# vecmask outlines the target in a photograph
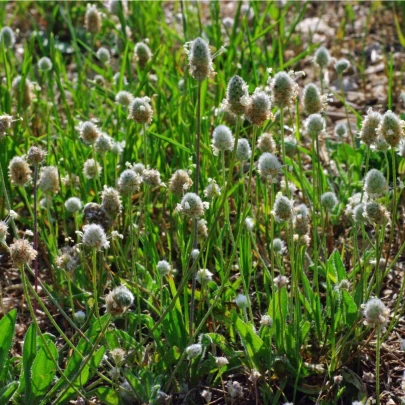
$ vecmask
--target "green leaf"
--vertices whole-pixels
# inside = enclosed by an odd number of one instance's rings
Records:
[[[18,388],[19,384],[19,382],[15,381],[9,384],[1,390],[0,391],[0,405],[7,405],[9,404],[11,399]]]
[[[23,356],[22,360],[23,362],[23,373],[25,385],[25,397],[28,401],[31,397],[32,392],[31,381],[31,369],[33,365],[35,358],[37,355],[36,332],[35,326],[33,323],[29,328],[25,336],[23,348]]]
[[[10,349],[11,349],[15,326],[17,310],[13,309],[1,319],[0,324],[0,382],[4,383],[6,377],[8,366],[8,358]]]
[[[163,328],[168,342],[170,346],[178,346],[182,351],[187,346],[187,342],[186,338],[187,334],[182,316],[176,308],[173,308],[166,316],[163,322]]]
[[[100,387],[96,389],[89,392],[89,395],[93,396],[94,395],[100,400],[102,404],[109,405],[119,405],[120,403],[120,399],[118,393],[111,388],[107,387]]]
[[[50,353],[43,346],[38,352],[33,363],[30,378],[31,376],[31,387],[33,400],[29,403],[33,404],[38,403],[40,399],[44,396],[51,386],[56,372],[56,368],[55,361],[58,357],[58,352],[54,343],[49,341],[47,345]]]
[[[269,368],[269,361],[271,357],[271,354],[264,344],[261,338],[253,331],[252,327],[241,320],[234,311],[231,316],[232,321],[241,338],[243,346],[245,347],[246,351],[254,366],[258,371],[263,372]]]
[[[358,308],[348,291],[344,290],[342,291],[344,306],[345,306],[346,314],[346,319],[348,324],[347,327],[350,328],[354,322],[356,322],[358,315]]]

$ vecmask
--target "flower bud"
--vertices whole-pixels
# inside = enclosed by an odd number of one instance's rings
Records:
[[[323,133],[326,127],[326,123],[324,118],[319,114],[311,114],[307,119],[304,124],[305,125],[306,133],[310,136],[315,138],[319,136],[322,132]]]
[[[134,58],[139,64],[142,69],[144,68],[152,57],[152,53],[150,49],[147,44],[143,42],[140,42],[135,45],[134,54]]]
[[[20,99],[20,93],[22,89],[22,106],[26,108],[30,105],[32,101],[34,96],[33,93],[33,84],[26,77],[24,83],[22,83],[22,76],[18,76],[13,80],[12,84],[12,88],[15,96],[18,102]]]
[[[131,103],[133,99],[133,97],[131,93],[123,90],[123,91],[118,92],[115,99],[116,103],[125,107],[128,107]]]
[[[127,169],[122,172],[118,180],[118,189],[122,195],[131,195],[138,191],[142,182],[141,176],[132,169]]]
[[[104,212],[110,219],[114,219],[121,213],[122,209],[122,204],[121,199],[117,190],[112,187],[108,187],[104,184],[104,188],[101,194],[101,208]]]
[[[239,116],[246,113],[250,100],[248,90],[248,86],[242,78],[238,76],[233,76],[230,80],[227,87],[226,98],[222,104],[222,108],[231,112]]]
[[[169,182],[169,188],[173,194],[180,196],[181,196],[192,187],[193,182],[188,172],[184,170],[178,170],[173,173],[173,174]]]
[[[346,59],[341,59],[337,61],[336,62],[334,66],[334,67],[338,75],[342,75],[350,66],[350,62]]]
[[[249,303],[248,299],[245,295],[241,294],[237,294],[239,295],[235,298],[235,302],[237,306],[241,309],[245,309],[248,308]]]
[[[252,151],[248,140],[244,138],[241,138],[238,140],[236,154],[237,159],[243,162],[249,160],[251,156]]]
[[[113,142],[111,137],[104,133],[100,133],[100,135],[97,139],[94,145],[94,150],[102,155],[111,150],[113,145]]]
[[[362,142],[368,146],[375,142],[377,135],[377,129],[379,126],[382,118],[381,114],[372,110],[372,108],[369,108],[365,117],[362,123],[362,127],[360,133],[360,138]]]
[[[330,64],[331,60],[329,52],[324,46],[320,46],[315,53],[315,63],[322,69],[328,67]]]
[[[96,6],[88,3],[86,12],[85,17],[85,27],[87,31],[93,34],[100,32],[101,28],[101,14],[98,10]]]
[[[254,125],[263,126],[266,120],[274,118],[271,112],[271,101],[269,96],[262,90],[256,89],[251,97],[250,102],[247,107],[246,118]]]
[[[47,57],[42,57],[38,62],[38,69],[42,71],[48,71],[52,70],[53,65],[51,59],[50,59]]]
[[[258,149],[262,152],[267,152],[274,153],[276,150],[276,144],[271,134],[269,133],[264,133],[259,137],[257,145]]]
[[[171,271],[171,267],[169,263],[165,260],[164,260],[157,262],[157,269],[161,276],[164,277],[168,275]]]
[[[45,158],[46,154],[47,153],[40,148],[33,146],[29,149],[27,156],[27,162],[32,165],[37,165],[43,162]]]
[[[111,291],[105,298],[107,312],[114,316],[117,316],[122,314],[132,305],[134,301],[134,297],[127,287],[123,286],[120,286]]]
[[[81,210],[82,208],[82,203],[80,199],[76,197],[72,197],[65,201],[65,206],[66,210],[70,213],[75,213]]]
[[[234,139],[230,128],[224,125],[219,125],[214,129],[213,134],[212,146],[214,155],[218,155],[218,153],[228,150],[232,150],[234,145]]]
[[[385,328],[388,322],[389,318],[389,310],[381,300],[377,298],[372,298],[365,304],[363,314],[365,318],[365,322],[367,325],[379,328]]]
[[[5,26],[0,31],[0,45],[2,45],[6,48],[11,48],[14,46],[15,42],[15,35],[13,30],[9,27]]]
[[[177,204],[176,210],[191,218],[196,218],[200,217],[204,215],[204,211],[208,208],[208,203],[202,201],[200,197],[197,194],[189,192],[184,195],[182,199],[180,204]]]
[[[193,78],[199,81],[201,81],[208,77],[212,77],[215,73],[213,69],[212,62],[212,58],[210,49],[206,41],[201,38],[196,38],[195,40],[185,45],[185,49],[189,59],[190,73]]]
[[[97,177],[101,174],[102,170],[102,167],[93,159],[89,159],[84,162],[84,165],[83,170],[84,176],[88,179],[92,179]]]
[[[275,75],[273,79],[269,79],[269,82],[272,94],[272,100],[273,104],[281,109],[291,105],[295,100],[297,96],[298,92],[298,85],[294,81],[290,75],[285,72],[280,72]]]
[[[334,209],[338,204],[338,200],[334,192],[327,192],[321,195],[321,206],[327,211],[333,211]]]
[[[364,190],[368,195],[368,196],[372,198],[376,198],[381,196],[386,193],[388,189],[388,185],[384,176],[379,170],[375,169],[371,169],[367,174],[364,181]]]
[[[399,119],[396,114],[389,110],[384,114],[378,127],[376,131],[378,135],[383,137],[388,144],[393,147],[397,147],[399,143],[404,134],[403,127],[405,124],[405,122]]]
[[[108,64],[110,61],[110,53],[108,49],[104,47],[102,47],[98,49],[96,55],[102,64]]]
[[[260,174],[263,178],[271,180],[277,176],[282,167],[279,161],[276,156],[271,153],[265,152],[259,157],[258,166],[258,170]]]
[[[99,250],[102,248],[109,248],[109,243],[106,236],[104,229],[98,224],[88,224],[83,227],[82,243],[87,246]]]
[[[80,137],[86,144],[91,145],[95,143],[100,135],[100,131],[94,123],[90,121],[88,121],[80,123],[79,130]]]
[[[291,218],[293,209],[293,202],[286,197],[279,194],[278,194],[274,203],[274,206],[273,213],[277,222],[287,221]]]
[[[325,101],[323,96],[321,96],[320,92],[317,86],[313,83],[309,83],[304,87],[303,94],[303,105],[305,113],[309,115],[312,114],[319,113],[320,111],[324,110],[325,106]]]

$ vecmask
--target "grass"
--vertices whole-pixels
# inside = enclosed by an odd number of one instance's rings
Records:
[[[94,3],[103,13],[101,31],[93,35],[84,27],[85,2],[15,2],[0,10],[2,26],[20,27],[14,47],[1,46],[0,112],[15,117],[0,143],[0,219],[6,221],[10,235],[1,243],[2,299],[3,316],[0,325],[0,404],[68,404],[71,400],[105,404],[166,403],[338,404],[403,402],[400,392],[401,377],[389,368],[385,343],[395,348],[395,357],[405,362],[399,346],[403,331],[403,300],[405,280],[397,271],[405,245],[402,224],[402,188],[396,177],[403,175],[404,158],[396,144],[382,152],[366,146],[358,137],[370,101],[359,107],[350,102],[342,80],[359,70],[363,87],[367,77],[366,39],[356,40],[357,54],[343,55],[353,63],[349,71],[337,76],[332,65],[327,68],[331,81],[321,83],[324,90],[333,95],[333,102],[321,113],[327,123],[325,131],[310,132],[302,104],[302,88],[311,81],[321,88],[319,73],[310,60],[321,43],[298,32],[298,26],[315,8],[327,12],[322,4],[291,2],[279,9],[274,2],[251,2],[249,12],[242,3],[234,3],[233,24],[223,23],[225,5],[220,2],[128,2],[128,12],[120,4],[115,15],[101,3]],[[285,108],[272,105],[273,118],[260,125],[218,112],[230,79],[237,74],[246,81],[250,95],[258,87],[265,88],[278,71],[304,70],[309,79],[296,77],[300,96]],[[46,193],[33,180],[24,187],[14,185],[7,174],[11,158],[27,154],[32,145],[46,150],[45,161],[38,167],[55,166],[58,171],[56,192]],[[143,181],[135,192],[121,195],[121,214],[110,217],[98,206],[104,186],[117,188],[121,173],[136,162],[158,170],[163,183]],[[346,33],[355,28],[357,7],[362,7],[368,21],[378,21],[378,13],[395,12],[396,44],[402,41],[400,19],[403,8],[387,5],[334,4],[342,13],[336,45],[351,44]],[[194,183],[191,189],[210,205],[202,217],[206,227],[177,209],[183,197],[172,192],[168,181],[177,169],[187,170]],[[197,82],[190,73],[184,44],[200,36],[208,41],[213,54],[225,47],[212,61],[216,76]],[[100,130],[125,147],[118,153],[101,153],[80,139],[80,122],[95,120]],[[136,97],[149,97],[154,116],[146,126],[129,117],[129,109],[115,102],[116,93],[124,89]],[[255,145],[264,132],[271,132],[280,169],[271,179],[260,176],[258,162],[263,151]],[[385,59],[387,102],[374,110],[399,110],[395,88],[397,63],[392,50]],[[38,232],[38,259],[21,264],[11,257],[14,239],[24,238],[34,243],[35,228]],[[211,146],[213,129],[222,123],[229,126],[235,139],[234,147],[215,156]],[[82,233],[90,222],[102,223],[110,245],[97,249],[82,242]],[[372,200],[389,214],[390,222],[369,215],[362,220],[353,220],[354,205]],[[364,178],[372,167],[384,174],[388,187],[375,195],[365,193]],[[274,202],[286,195],[296,207],[305,203],[309,216],[294,213],[281,222]],[[11,84],[17,76],[34,83],[30,105],[24,105],[23,91],[17,98]],[[132,59],[135,44],[146,39],[153,55],[144,67]],[[241,163],[237,158],[237,139],[247,138],[252,148],[251,158]],[[338,110],[351,135],[340,139],[333,132],[336,124],[330,113]],[[82,169],[87,159],[95,159],[102,169],[99,175],[88,179]],[[85,207],[72,215],[65,207],[66,199],[77,196]],[[102,66],[95,54],[102,45],[111,51],[111,62]],[[322,194],[333,191],[339,203],[328,209],[320,203]],[[53,63],[51,71],[39,71],[37,61],[46,55]],[[214,179],[221,192],[209,199],[203,192]],[[13,305],[10,286],[16,283],[24,302]],[[22,348],[14,344],[18,323],[25,327]],[[166,259],[172,271],[161,275],[156,265]],[[213,278],[195,278],[201,268],[210,270]],[[297,221],[304,221],[307,230],[297,235]],[[329,46],[334,57],[342,57],[330,39]],[[284,243],[280,251],[273,243],[277,237]]]

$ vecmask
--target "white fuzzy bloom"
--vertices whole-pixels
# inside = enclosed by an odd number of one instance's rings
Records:
[[[228,381],[227,384],[227,390],[230,397],[234,399],[234,398],[243,397],[243,389],[240,383],[236,381]]]
[[[185,349],[185,351],[187,355],[189,360],[190,360],[198,356],[202,353],[202,345],[198,343],[197,344],[193,344],[189,346]]]
[[[215,357],[215,361],[218,368],[220,368],[224,367],[224,366],[229,364],[229,362],[227,358],[225,357]]]
[[[197,194],[189,192],[185,194],[182,199],[180,204],[177,204],[176,210],[181,213],[192,218],[196,218],[200,217],[204,215],[204,211],[208,208],[209,204],[206,202],[202,202],[201,198]]]
[[[389,320],[389,310],[381,300],[377,298],[371,298],[363,307],[364,309],[363,314],[366,319],[364,323],[369,326],[380,327],[384,330]]]
[[[254,228],[254,220],[252,218],[248,217],[244,220],[245,226],[248,231],[252,231]]]
[[[239,295],[235,298],[235,302],[237,306],[241,309],[245,309],[247,308],[249,304],[248,299],[245,295],[241,294],[237,294]]]
[[[82,203],[80,199],[76,197],[72,197],[65,201],[65,207],[68,212],[73,213],[80,211],[82,208]]]
[[[83,244],[96,249],[100,250],[101,248],[105,248],[105,249],[109,247],[109,243],[106,236],[104,229],[100,225],[96,224],[88,224],[83,227],[83,233],[82,240]]]
[[[278,159],[274,154],[268,152],[264,152],[260,157],[258,163],[258,170],[261,176],[267,179],[271,180],[275,177],[276,177],[282,167]]]
[[[244,138],[242,138],[238,140],[236,154],[237,159],[241,161],[246,161],[250,159],[252,151],[248,140]]]
[[[197,272],[196,279],[200,284],[205,283],[212,281],[212,279],[213,273],[212,273],[207,269],[199,269]]]
[[[88,179],[92,179],[97,177],[101,174],[102,170],[102,167],[93,159],[89,159],[84,163],[83,170],[84,176]]]
[[[101,63],[106,64],[110,62],[110,53],[108,49],[104,47],[100,47],[102,48],[99,48],[96,54]]]
[[[86,316],[85,312],[84,312],[80,310],[76,312],[75,311],[74,318],[78,324],[82,324],[84,323]]]
[[[225,125],[219,125],[214,129],[213,134],[212,146],[214,155],[218,155],[219,152],[228,150],[232,150],[234,145],[234,139],[230,128]]]
[[[260,322],[261,325],[264,326],[271,327],[273,323],[273,321],[271,317],[269,315],[265,314],[266,315],[262,315]]]
[[[193,249],[191,253],[191,257],[193,258],[194,261],[197,258],[200,253],[201,252],[197,249]]]
[[[171,269],[171,265],[165,260],[162,260],[157,263],[157,269],[160,274],[162,277],[166,276],[170,273]]]

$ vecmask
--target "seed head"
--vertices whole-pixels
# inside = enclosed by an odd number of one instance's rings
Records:
[[[347,136],[348,130],[347,125],[344,123],[340,123],[335,126],[334,133],[337,138],[343,138]]]
[[[137,123],[142,124],[150,124],[152,120],[152,116],[153,112],[151,107],[149,103],[151,101],[149,97],[145,97],[141,98],[138,97],[133,99],[131,103],[129,108],[130,114],[128,118],[134,119]]]
[[[152,57],[152,53],[150,49],[146,43],[144,42],[140,42],[135,45],[134,53],[134,57],[135,61],[139,63],[140,66],[143,70],[147,64]]]
[[[238,116],[245,114],[249,105],[250,101],[248,90],[248,86],[242,78],[238,76],[233,76],[230,80],[227,87],[226,98],[222,103],[222,109],[229,111]]]
[[[133,97],[131,93],[123,90],[118,92],[115,99],[116,103],[125,107],[128,107],[131,103],[133,99]]]
[[[13,263],[18,267],[31,262],[35,259],[37,255],[37,251],[32,248],[31,244],[27,240],[23,239],[15,240],[14,239],[14,243],[10,245],[9,249],[10,257]]]
[[[254,227],[255,224],[253,219],[249,217],[247,217],[244,222],[244,224],[246,228],[249,232],[253,231]]]
[[[321,195],[321,206],[327,211],[333,211],[336,206],[337,206],[339,202],[334,192],[327,192]]]
[[[108,64],[110,61],[110,53],[108,49],[104,47],[102,47],[98,49],[96,55],[102,64]]]
[[[207,269],[200,269],[197,271],[196,278],[196,279],[200,284],[205,283],[212,281],[212,279],[213,273],[212,273]]]
[[[145,169],[145,166],[141,163],[137,163],[132,165],[132,169],[141,176],[142,176],[143,173]]]
[[[171,271],[171,266],[166,260],[162,260],[157,263],[157,269],[161,276],[164,277],[168,275]]]
[[[134,301],[134,297],[130,290],[124,285],[118,287],[113,290],[105,297],[106,307],[107,312],[114,316],[118,316],[122,314],[130,307],[131,307]]]
[[[13,116],[6,114],[4,114],[0,116],[0,141],[6,135],[6,131],[10,128],[11,128],[11,124],[14,120],[13,121]]]
[[[318,113],[324,110],[326,106],[326,102],[325,97],[321,96],[320,92],[317,86],[313,83],[309,83],[304,87],[303,94],[303,105],[305,113],[309,115],[312,114]]]
[[[42,57],[38,62],[38,69],[42,71],[48,71],[52,70],[53,65],[51,59],[47,57]]]
[[[244,138],[242,138],[238,140],[236,154],[237,159],[243,162],[249,160],[251,156],[252,151],[248,140]]]
[[[189,174],[186,170],[178,170],[173,173],[173,174],[169,182],[169,188],[173,194],[180,196],[181,196],[190,189],[193,183],[193,182]]]
[[[367,174],[364,181],[364,190],[370,198],[377,198],[381,196],[387,192],[388,186],[385,178],[383,174],[379,170],[375,169],[371,169]]]
[[[234,145],[234,139],[230,128],[224,125],[219,125],[214,129],[213,134],[212,146],[214,155],[218,155],[218,153],[224,151],[228,150],[232,150]]]
[[[85,161],[83,169],[84,176],[88,179],[92,179],[97,177],[101,174],[102,170],[102,167],[93,159],[89,159]]]
[[[373,146],[372,144],[372,149],[376,151],[383,152],[388,151],[386,150],[390,149],[390,146],[382,136],[378,136],[375,141],[374,144]]]
[[[42,168],[39,174],[38,186],[44,193],[48,193],[55,194],[59,191],[59,176],[58,169],[54,166],[47,166]]]
[[[11,28],[6,26],[7,27],[3,27],[0,31],[0,45],[2,45],[6,48],[11,48],[14,46],[15,42],[15,36],[14,32]]]
[[[389,310],[381,300],[377,298],[371,298],[364,306],[364,310],[363,314],[365,318],[365,324],[371,326],[384,329],[389,319]]]
[[[206,239],[208,236],[208,232],[207,221],[203,219],[199,219],[197,223],[197,234],[200,239]]]
[[[105,85],[105,80],[103,76],[101,75],[95,75],[94,80],[94,81],[97,85],[102,87],[103,86]]]
[[[118,186],[119,192],[123,195],[131,195],[138,191],[142,182],[142,177],[132,169],[125,169],[121,174],[118,180]]]
[[[20,98],[20,93],[22,89],[22,106],[26,108],[30,105],[32,101],[34,96],[33,93],[33,89],[34,87],[32,83],[26,77],[24,82],[22,82],[22,76],[18,76],[13,80],[12,84],[12,88],[16,99],[18,102]]]
[[[143,171],[142,175],[142,179],[144,183],[152,187],[162,186],[166,186],[165,185],[161,180],[159,171],[155,169],[150,169],[148,168]]]
[[[289,281],[287,277],[282,275],[280,275],[274,278],[274,283],[277,289],[279,290],[284,287],[288,285]]]
[[[31,176],[32,172],[28,164],[24,158],[15,156],[10,162],[9,165],[9,172],[10,180],[13,185],[23,187],[31,180]]]
[[[190,73],[193,78],[199,81],[206,79],[207,77],[211,77],[215,75],[212,64],[212,58],[210,49],[207,42],[200,38],[196,38],[195,40],[185,44],[185,51],[188,56],[189,60]]]
[[[259,137],[257,145],[258,149],[262,152],[266,152],[273,153],[276,151],[276,145],[272,136],[270,133],[264,133]]]
[[[313,137],[317,137],[325,131],[326,125],[325,119],[319,114],[311,114],[307,119],[304,124],[305,126],[306,132],[309,136]]]
[[[202,353],[202,345],[199,343],[195,344],[193,344],[189,346],[185,349],[185,351],[187,355],[189,360],[190,360],[197,357],[198,356]]]
[[[386,208],[374,201],[371,201],[367,203],[366,202],[363,215],[365,219],[372,223],[379,225],[387,224],[385,223],[389,222],[389,214]]]
[[[383,115],[379,125],[376,131],[377,135],[382,136],[390,146],[395,147],[400,143],[400,140],[404,137],[404,133],[403,129],[405,122],[399,119],[396,114],[389,110]]]
[[[204,215],[204,211],[208,208],[208,202],[202,202],[201,198],[197,194],[189,192],[184,195],[182,199],[180,204],[177,204],[176,210],[191,218],[196,218],[200,217]]]
[[[104,212],[110,219],[114,219],[121,213],[122,209],[122,204],[120,196],[117,190],[112,187],[108,187],[104,184],[104,188],[101,194],[101,208]]]
[[[100,132],[96,125],[91,121],[88,121],[80,123],[79,130],[80,138],[87,144],[91,145],[95,143],[99,137],[100,136]]]
[[[105,248],[105,249],[109,247],[109,243],[106,236],[104,229],[100,225],[96,224],[88,224],[83,227],[82,243],[85,245],[98,250],[101,250],[101,248]]]
[[[293,211],[293,202],[286,197],[279,194],[278,194],[275,201],[274,205],[273,214],[277,222],[287,221],[291,218]]]
[[[248,299],[245,295],[241,294],[238,294],[236,298],[235,297],[235,302],[237,306],[241,309],[245,309],[248,307],[249,303]]]
[[[257,88],[251,97],[250,101],[247,107],[246,118],[254,125],[263,126],[266,121],[274,118],[271,112],[271,100],[269,96],[263,91]]]
[[[298,93],[298,86],[292,78],[291,75],[285,72],[278,72],[274,77],[269,79],[269,84],[271,89],[272,97],[272,103],[281,109],[292,105],[296,98]]]
[[[65,201],[65,206],[66,210],[70,213],[75,213],[81,210],[82,208],[82,203],[80,199],[76,197],[71,197]]]
[[[360,138],[362,142],[368,146],[375,142],[377,135],[377,129],[380,125],[382,118],[381,114],[372,110],[372,108],[369,108],[365,117],[362,123],[362,127],[360,133]]]
[[[329,66],[331,62],[331,58],[328,50],[323,46],[320,46],[315,53],[315,62],[321,69],[325,68]]]
[[[27,156],[27,162],[32,165],[37,165],[43,162],[45,158],[46,154],[46,152],[42,150],[42,149],[38,147],[32,146],[29,150]]]
[[[106,134],[102,132],[96,141],[94,147],[95,151],[103,155],[107,152],[111,150],[113,144],[112,142],[112,138]]]
[[[96,6],[88,3],[86,12],[85,17],[85,27],[87,31],[93,34],[100,32],[101,28],[101,14],[98,10]]]
[[[6,238],[8,234],[8,226],[6,222],[4,221],[0,221],[0,244],[5,244],[6,242]]]
[[[260,157],[258,163],[258,170],[260,174],[263,178],[271,180],[276,177],[282,167],[279,161],[276,156],[268,152],[264,152]]]
[[[338,75],[342,75],[350,66],[350,62],[346,59],[341,59],[337,61],[336,62],[334,66],[334,67]]]

